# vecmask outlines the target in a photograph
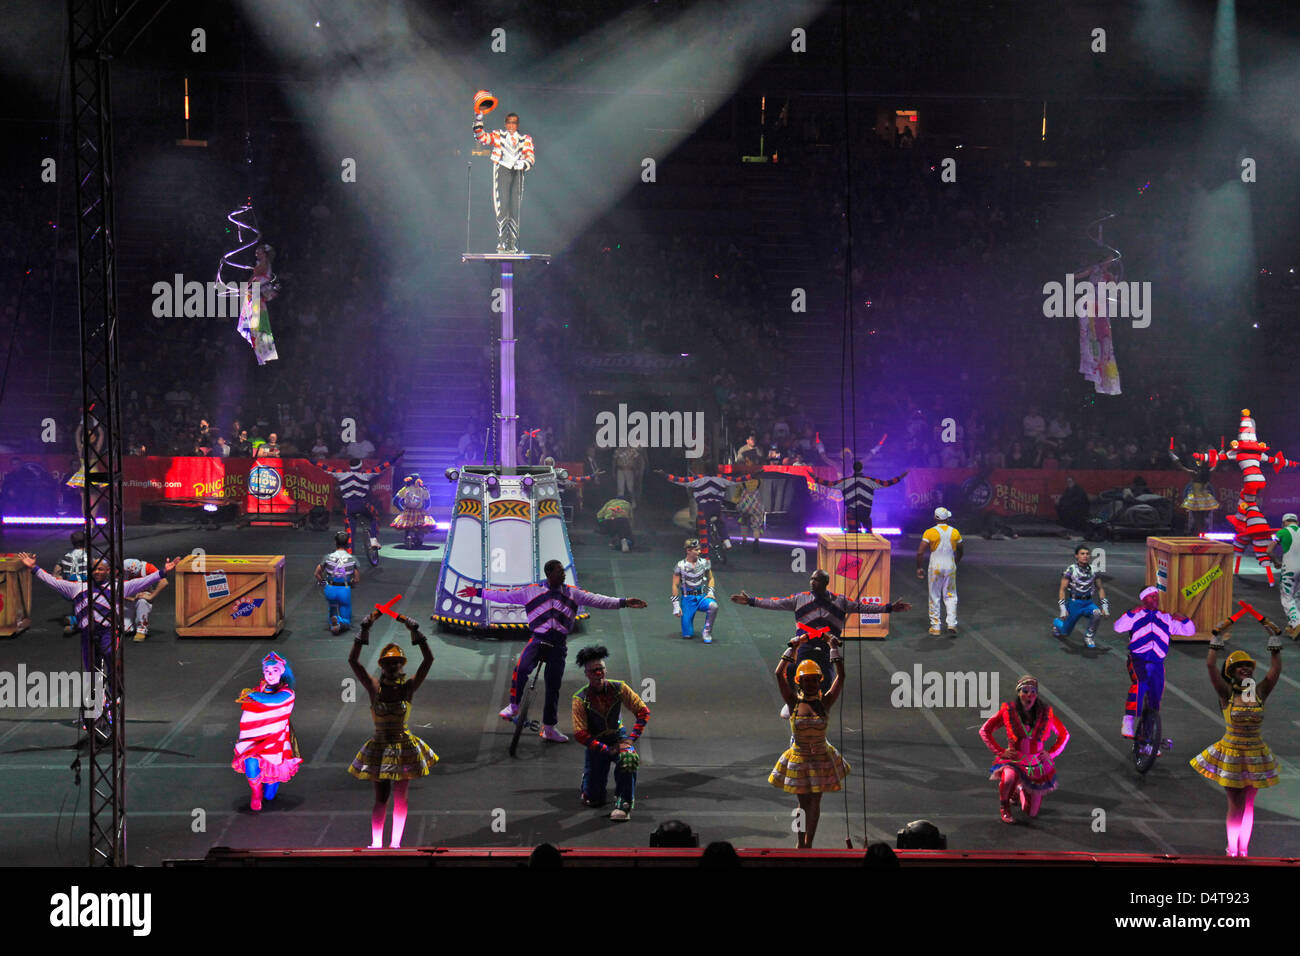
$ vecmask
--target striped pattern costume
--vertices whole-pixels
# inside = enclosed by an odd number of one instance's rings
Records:
[[[1294,467],[1299,463],[1288,459],[1281,452],[1271,452],[1268,445],[1257,440],[1256,426],[1247,409],[1243,409],[1238,440],[1232,441],[1232,449],[1223,453],[1211,449],[1204,453],[1195,453],[1193,457],[1213,468],[1222,460],[1234,460],[1242,471],[1242,485],[1237,506],[1237,513],[1225,516],[1236,532],[1233,545],[1236,556],[1234,574],[1239,572],[1241,558],[1248,544],[1253,549],[1257,562],[1265,569],[1270,585],[1275,582],[1269,548],[1275,529],[1271,528],[1260,510],[1258,498],[1268,483],[1261,466],[1272,463],[1276,473],[1285,467]]]
[[[851,771],[851,766],[826,739],[827,718],[817,715],[800,717],[793,715],[790,719],[792,746],[782,754],[768,778],[769,783],[789,793],[819,793],[842,790],[842,782]]]
[[[1010,767],[1015,771],[1019,784],[1027,790],[1045,793],[1057,788],[1054,763],[1068,743],[1069,733],[1053,712],[1051,707],[1039,702],[1036,706],[1037,714],[1032,728],[1026,728],[1020,717],[1018,704],[1004,703],[997,714],[988,719],[979,731],[981,739],[996,758],[991,770],[990,779],[999,780],[1003,768]],[[1017,751],[1021,756],[1018,762],[1012,763],[1000,757],[1003,750]],[[1005,730],[1008,742],[1007,747],[1000,746],[993,735],[999,730]],[[1056,746],[1048,750],[1048,739],[1055,736]]]
[[[892,479],[879,479],[856,473],[833,482],[815,478],[817,484],[830,488],[838,488],[842,489],[846,528],[849,533],[870,533],[872,529],[871,514],[875,491],[879,488],[888,487],[899,483],[907,472]]]
[[[710,551],[710,543],[708,530],[710,518],[716,517],[721,534],[725,537],[726,533],[723,512],[723,504],[726,498],[729,485],[733,482],[747,480],[743,477],[734,479],[720,475],[697,475],[679,476],[664,474],[667,480],[685,487],[691,492],[697,507],[696,523],[696,536],[700,539],[702,557],[708,558]],[[720,548],[723,542],[715,542]]]
[[[250,777],[250,782],[268,784],[281,783],[290,779],[296,774],[302,762],[290,721],[295,702],[294,690],[286,687],[271,693],[264,679],[255,691],[249,693],[240,703],[242,709],[239,735],[231,765],[233,769],[242,774],[247,772],[245,761],[255,757],[260,767],[259,775]]]
[[[371,486],[395,461],[383,461],[378,466],[370,467],[350,468],[346,471],[335,471],[326,467],[323,462],[315,461],[311,463],[334,479],[347,516],[363,515],[368,519],[370,538],[378,538],[377,514],[369,500]],[[356,554],[353,539],[352,522],[348,520],[344,522],[349,535],[348,550]]]
[[[1187,618],[1140,606],[1124,613],[1113,623],[1116,633],[1130,633],[1128,667],[1131,682],[1125,710],[1127,715],[1138,716],[1138,702],[1141,695],[1146,694],[1155,710],[1160,708],[1164,685],[1164,663],[1168,653],[1172,635],[1190,636],[1196,633],[1196,625]]]
[[[525,606],[531,636],[517,661],[512,678],[511,703],[518,705],[530,674],[540,661],[545,661],[545,701],[543,715],[545,725],[554,727],[558,718],[558,700],[565,664],[568,639],[581,606],[615,610],[626,606],[626,599],[595,594],[565,583],[554,589],[539,583],[512,590],[486,589],[477,592],[487,601]]]
[[[1228,706],[1222,712],[1225,722],[1225,736],[1190,760],[1190,765],[1200,774],[1226,788],[1241,789],[1249,787],[1260,789],[1279,784],[1278,768],[1269,748],[1263,741],[1260,733],[1264,708],[1262,702],[1246,703],[1235,693]]]
[[[520,225],[520,217],[525,174],[535,164],[535,150],[532,136],[516,131],[498,130],[486,131],[480,118],[473,123],[473,135],[480,144],[491,147],[491,159],[493,166],[493,198],[498,230],[499,250],[504,246],[504,251],[516,251]]]
[[[602,691],[593,691],[589,685],[573,695],[572,712],[575,739],[586,748],[585,760],[580,792],[584,801],[593,806],[605,803],[609,770],[613,765],[617,806],[629,811],[634,806],[636,771],[625,768],[618,763],[621,742],[635,744],[643,732],[651,712],[629,685],[621,681],[607,680]],[[635,724],[630,732],[621,725],[620,711],[625,705],[635,716]]]
[[[361,747],[348,770],[351,775],[362,780],[406,781],[426,776],[439,758],[426,743],[407,729],[410,707],[404,687],[407,679],[403,676],[392,684],[381,678],[379,691],[372,704],[372,716],[374,723],[374,735]],[[392,696],[395,689],[400,698],[386,701],[385,696]]]
[[[711,583],[711,565],[707,559],[701,558],[694,563],[682,559],[675,565],[673,574],[680,579],[679,597],[673,599],[680,602],[681,614],[681,630],[683,637],[692,637],[694,616],[702,609],[705,613],[705,637],[711,636],[712,627],[720,606],[714,598],[714,589]]]

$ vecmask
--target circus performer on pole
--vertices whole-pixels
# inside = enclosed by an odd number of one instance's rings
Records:
[[[1012,801],[1018,795],[1022,811],[1031,817],[1037,817],[1043,796],[1056,788],[1055,762],[1069,742],[1069,733],[1050,707],[1038,696],[1038,680],[1026,674],[1017,681],[1015,701],[1004,703],[998,712],[987,720],[979,731],[980,738],[995,757],[990,779],[997,781],[1001,821],[1013,825]],[[1007,746],[1000,746],[993,735],[1000,730],[1006,730]],[[1049,749],[1048,742],[1054,736],[1056,745]]]
[[[295,703],[295,680],[289,662],[272,652],[262,660],[263,680],[254,688],[244,688],[235,702],[242,707],[239,738],[235,746],[232,768],[246,776],[251,792],[250,809],[254,812],[262,810],[263,800],[273,800],[281,783],[288,781],[296,774],[302,762],[296,738],[291,725],[291,716]]]
[[[480,144],[491,147],[491,159],[493,166],[493,199],[498,231],[497,253],[517,253],[522,199],[525,176],[535,163],[535,149],[532,137],[519,131],[519,116],[515,113],[506,114],[504,128],[488,132],[483,126],[484,112],[476,112],[473,127],[473,135]]]
[[[826,738],[829,712],[836,702],[845,685],[845,671],[841,646],[837,640],[831,642],[830,661],[835,671],[829,689],[822,691],[823,670],[815,661],[806,659],[795,667],[793,686],[787,675],[795,660],[795,649],[791,646],[785,650],[774,671],[780,693],[790,718],[791,746],[781,755],[768,778],[770,784],[796,796],[802,815],[803,827],[797,827],[797,849],[812,848],[819,822],[822,793],[839,791],[852,768]]]
[[[400,513],[392,520],[391,527],[403,531],[406,543],[408,548],[419,548],[422,544],[424,534],[433,532],[436,528],[436,521],[426,512],[431,498],[419,474],[415,473],[405,478],[402,486],[394,496],[393,501],[395,507],[400,509]]]
[[[1275,626],[1271,628],[1267,648],[1271,657],[1271,666],[1262,681],[1256,683],[1253,676],[1256,663],[1246,651],[1233,651],[1220,667],[1217,654],[1225,649],[1224,633],[1231,624],[1227,620],[1213,629],[1206,660],[1210,681],[1218,696],[1220,708],[1225,724],[1225,736],[1189,761],[1194,770],[1224,788],[1228,806],[1226,820],[1227,856],[1246,857],[1253,826],[1255,798],[1258,790],[1280,783],[1279,771],[1270,749],[1262,739],[1261,732],[1265,703],[1281,676],[1281,638]]]
[[[375,798],[372,810],[372,849],[381,849],[389,796],[393,798],[392,848],[400,848],[408,811],[408,789],[410,781],[427,775],[439,758],[426,743],[407,729],[412,698],[427,676],[434,659],[426,638],[420,631],[417,622],[399,614],[398,620],[408,627],[412,644],[421,648],[422,660],[413,679],[404,674],[406,659],[398,644],[390,643],[380,651],[378,677],[372,677],[360,663],[361,646],[368,644],[370,628],[381,612],[375,610],[362,620],[358,637],[354,641],[347,661],[355,676],[368,693],[374,724],[374,734],[360,749],[347,772],[358,779],[374,781]]]
[[[1178,468],[1193,475],[1181,504],[1187,515],[1187,532],[1197,536],[1210,530],[1212,514],[1220,505],[1210,484],[1210,479],[1213,467],[1204,460],[1198,460],[1197,467],[1193,468],[1185,465],[1174,451],[1174,440],[1171,436],[1169,455],[1171,459]],[[1207,448],[1207,452],[1213,452],[1213,448]]]
[[[1242,554],[1248,545],[1253,549],[1257,563],[1265,569],[1270,587],[1275,581],[1269,549],[1275,529],[1271,528],[1260,510],[1259,497],[1266,487],[1267,480],[1262,471],[1262,465],[1272,464],[1275,472],[1300,464],[1277,451],[1271,451],[1267,443],[1258,441],[1255,422],[1248,409],[1242,409],[1238,439],[1231,442],[1231,448],[1225,453],[1212,449],[1192,455],[1196,460],[1205,462],[1212,470],[1221,460],[1234,460],[1242,472],[1242,486],[1235,514],[1226,517],[1236,532],[1233,543],[1235,555],[1234,574],[1239,573]]]

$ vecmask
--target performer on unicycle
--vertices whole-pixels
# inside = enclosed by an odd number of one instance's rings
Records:
[[[1159,710],[1164,688],[1165,664],[1172,635],[1190,636],[1195,634],[1196,626],[1189,618],[1159,611],[1160,591],[1155,587],[1149,587],[1140,592],[1141,605],[1126,612],[1114,622],[1116,633],[1130,633],[1128,664],[1131,685],[1121,732],[1126,738],[1132,738],[1140,700],[1145,696],[1153,710]]]

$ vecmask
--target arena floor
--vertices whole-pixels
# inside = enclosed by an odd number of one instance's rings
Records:
[[[1127,687],[1122,640],[1104,623],[1100,649],[1085,650],[1080,629],[1066,642],[1048,635],[1060,571],[1070,559],[1071,543],[1061,537],[992,541],[971,537],[959,577],[961,632],[956,639],[929,636],[913,539],[894,539],[893,598],[913,602],[913,611],[896,616],[889,640],[848,645],[848,685],[834,716],[831,739],[854,765],[846,796],[827,795],[815,845],[830,848],[888,839],[907,821],[928,817],[947,835],[950,849],[1221,854],[1225,796],[1186,762],[1223,732],[1199,646],[1175,645],[1169,659],[1163,723],[1175,745],[1144,779],[1135,773],[1119,726]],[[584,588],[649,600],[649,610],[594,611],[583,632],[571,638],[559,726],[568,731],[568,696],[582,684],[571,652],[589,642],[607,645],[609,676],[655,687],[632,821],[620,824],[578,803],[581,748],[524,739],[517,760],[507,755],[511,726],[497,718],[521,641],[435,635],[433,671],[415,699],[412,727],[442,758],[430,777],[413,784],[405,846],[646,846],[652,830],[669,818],[687,821],[706,842],[722,838],[744,847],[792,847],[793,798],[769,786],[766,777],[789,737],[772,671],[792,627],[792,615],[722,603],[712,646],[681,639],[667,599],[681,532],[646,538],[647,550],[613,553],[589,531],[575,531],[575,556]],[[160,527],[129,530],[127,554],[154,560],[202,546],[210,553],[280,553],[287,556],[287,629],[275,640],[179,639],[172,631],[172,590],[160,597],[148,642],[128,645],[128,861],[139,866],[202,856],[212,847],[359,847],[368,843],[371,788],[345,772],[372,727],[366,704],[341,702],[351,635],[331,636],[311,570],[329,546],[327,534],[281,529],[241,529],[207,533]],[[1036,822],[1001,824],[977,707],[895,708],[891,674],[972,671],[999,682],[999,701],[1010,698],[1018,675],[1032,672],[1072,736],[1058,764],[1059,789],[1047,797]],[[87,775],[74,787],[74,711],[0,711],[0,852],[8,865],[83,865],[86,860]],[[230,766],[239,713],[233,698],[260,677],[259,660],[272,648],[290,660],[299,681],[294,723],[306,764],[261,814],[248,811],[249,788]],[[1283,765],[1282,781],[1258,798],[1252,856],[1300,856],[1300,765],[1298,667],[1270,698],[1264,736]],[[62,599],[36,582],[34,627],[0,643],[0,669],[72,670],[79,664],[76,638],[61,636]],[[772,544],[757,554],[738,547],[718,576],[719,593],[786,594],[806,588],[807,571],[792,572],[791,547]],[[403,593],[400,608],[427,623],[437,561],[389,559],[365,572],[356,599],[361,607]],[[1107,587],[1114,615],[1135,604],[1144,579],[1144,543],[1109,544]],[[66,532],[5,531],[3,551],[34,550],[47,570],[65,550]],[[1239,579],[1236,592],[1277,618],[1278,600],[1255,574]],[[371,664],[385,641],[406,639],[404,628],[384,617],[368,651]],[[1262,656],[1265,633],[1252,623],[1236,640]]]

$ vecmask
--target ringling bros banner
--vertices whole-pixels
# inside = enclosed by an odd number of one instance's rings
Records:
[[[1071,477],[1094,499],[1105,490],[1127,487],[1137,475],[1143,476],[1151,493],[1173,498],[1180,504],[1190,476],[1185,471],[1022,469],[998,469],[990,470],[918,468],[910,470],[900,485],[877,491],[875,511],[880,515],[901,517],[900,512],[929,512],[941,503],[955,511],[985,511],[1005,516],[1024,515],[1055,519],[1057,503],[1066,486],[1066,476]],[[1300,512],[1300,469],[1288,469],[1278,473],[1267,467],[1268,486],[1262,496],[1265,515],[1275,524],[1288,511]],[[1214,471],[1212,486],[1221,506],[1216,515],[1234,513],[1241,484],[1241,474],[1235,466]],[[811,486],[813,477],[833,481],[838,475],[829,468],[791,467],[768,467],[768,472],[778,472],[805,479]],[[835,491],[817,486],[819,497],[839,498]],[[893,477],[889,472],[867,469],[877,477]]]
[[[142,457],[130,456],[122,458],[124,518],[139,521],[142,503],[167,499],[203,499],[215,502],[237,502],[249,513],[305,512],[318,505],[341,510],[335,479],[303,458],[274,458]],[[6,489],[6,512],[18,513],[10,504],[9,490],[33,484],[62,491],[62,509],[76,508],[77,489],[67,487],[66,481],[78,464],[72,455],[0,455],[0,485]],[[391,513],[392,477],[391,469],[372,483],[372,502],[380,514]],[[329,459],[323,464],[332,471],[346,471],[347,459]],[[367,466],[379,464],[368,460]]]

